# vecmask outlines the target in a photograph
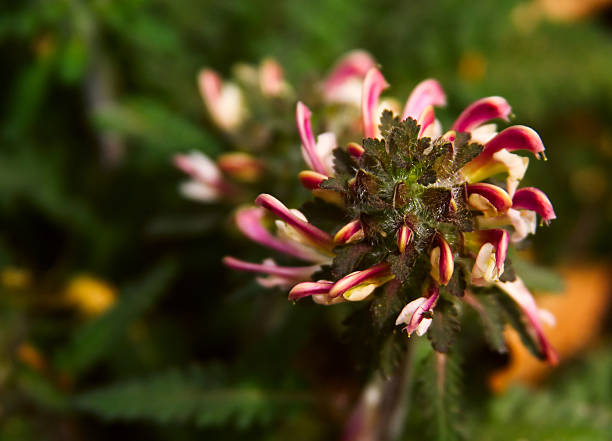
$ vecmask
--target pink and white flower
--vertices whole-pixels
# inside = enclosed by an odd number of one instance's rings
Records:
[[[336,65],[323,83],[323,95],[325,100],[330,103],[337,103],[350,104],[356,107],[360,105],[363,80],[367,72],[377,64],[368,52],[361,50],[355,50],[346,54]]]
[[[433,311],[439,296],[439,288],[435,283],[431,283],[428,288],[426,297],[420,297],[412,301],[405,306],[397,317],[395,324],[400,325],[405,324],[405,329],[410,337],[415,331],[418,336],[424,335],[433,321],[432,317]]]
[[[198,84],[201,95],[211,117],[217,126],[223,130],[230,131],[241,125],[247,113],[245,105],[242,91],[235,83],[227,81],[223,82],[221,78],[215,71],[205,68],[198,75]]]
[[[209,202],[217,200],[222,197],[230,195],[232,191],[230,184],[224,178],[216,163],[207,156],[195,150],[188,154],[179,154],[174,157],[174,162],[176,166],[192,178],[180,185],[180,191],[184,196],[188,198],[205,202]]]

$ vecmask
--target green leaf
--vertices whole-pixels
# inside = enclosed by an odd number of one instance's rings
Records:
[[[415,401],[419,405],[413,407],[414,419],[419,422],[418,427],[427,435],[425,439],[440,441],[453,441],[461,439],[462,431],[460,418],[461,400],[461,384],[462,380],[460,366],[456,354],[443,354],[432,350],[417,370],[418,383],[416,388]]]
[[[372,250],[371,246],[362,242],[361,243],[351,244],[335,247],[333,251],[335,255],[331,268],[331,271],[334,278],[336,280],[358,269],[359,269],[360,264],[366,255]]]
[[[466,133],[458,133],[454,143],[455,154],[454,161],[454,171],[458,170],[480,154],[483,150],[483,146],[477,143],[472,143],[468,144],[470,137],[470,135]]]
[[[75,405],[78,409],[93,413],[107,420],[121,420],[126,421],[143,420],[161,423],[179,423],[192,422],[199,426],[218,426],[230,423],[239,428],[245,428],[255,423],[266,423],[278,416],[285,417],[289,409],[304,405],[310,401],[310,396],[300,392],[280,390],[271,390],[252,384],[230,384],[223,370],[217,366],[209,366],[205,368],[193,368],[185,370],[172,370],[154,375],[148,378],[129,381],[85,393],[75,399]]]
[[[102,316],[76,329],[70,342],[57,354],[56,363],[59,369],[73,373],[78,373],[88,368],[101,358],[112,354],[112,346],[117,340],[122,338],[129,325],[142,315],[148,308],[152,306],[165,290],[177,270],[175,262],[166,261],[161,263],[139,280],[130,284],[123,289],[120,299],[115,306]]]
[[[500,353],[507,353],[507,348],[503,332],[505,323],[502,310],[495,294],[487,293],[475,294],[471,295],[467,303],[473,307],[479,315],[480,321],[484,329],[485,338],[490,347],[494,350]]]
[[[521,259],[514,253],[512,255],[512,264],[515,271],[521,278],[527,287],[532,291],[561,292],[564,288],[564,284],[561,275],[555,271]]]
[[[449,351],[456,335],[460,331],[459,313],[455,298],[451,296],[443,296],[441,295],[435,308],[433,315],[433,320],[427,333],[427,336],[435,350],[444,354]]]
[[[216,154],[220,149],[217,142],[202,129],[191,122],[179,116],[170,109],[151,99],[141,97],[128,100],[121,104],[110,105],[103,108],[95,115],[95,121],[101,129],[113,130],[143,141],[147,144],[162,152],[173,152],[194,149],[201,150],[208,154]]]

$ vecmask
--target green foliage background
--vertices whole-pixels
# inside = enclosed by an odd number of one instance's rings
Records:
[[[508,98],[519,122],[535,127],[547,146],[548,163],[532,162],[525,184],[541,187],[552,199],[559,219],[532,239],[533,250],[549,265],[573,259],[606,259],[612,248],[612,22],[610,10],[576,23],[530,22],[516,13],[521,1],[463,2],[455,0],[413,1],[334,0],[242,1],[149,0],[28,0],[0,5],[0,53],[2,57],[0,100],[0,267],[23,267],[33,271],[35,283],[26,293],[3,289],[0,298],[0,440],[207,439],[335,440],[366,378],[341,336],[342,322],[351,307],[322,308],[306,302],[291,306],[280,291],[262,291],[244,275],[230,273],[221,266],[220,257],[228,253],[261,258],[266,254],[239,237],[228,224],[229,208],[222,204],[207,206],[184,200],[176,190],[182,175],[170,165],[173,154],[195,148],[213,156],[229,149],[228,140],[207,120],[195,85],[195,73],[205,65],[228,75],[235,61],[255,63],[269,54],[281,62],[291,83],[298,86],[322,76],[342,53],[354,48],[365,48],[379,61],[395,96],[403,97],[423,78],[436,77],[445,87],[450,105],[438,113],[445,127],[474,98],[496,94]],[[612,357],[607,330],[600,349],[561,369],[539,393],[518,389],[498,398],[489,397],[484,374],[506,361],[481,346],[467,348],[473,356],[460,362],[467,382],[460,409],[468,439],[607,440],[612,432]],[[72,311],[47,306],[67,279],[81,272],[94,274],[120,287],[117,305],[99,318],[84,320]],[[16,349],[22,342],[34,343],[48,362],[44,374],[17,361]],[[124,153],[117,163],[103,146],[111,144]],[[287,205],[298,205],[306,195],[295,188]],[[466,60],[476,60],[476,71],[465,71]],[[415,431],[432,422],[414,419]],[[547,272],[533,274],[546,287]],[[434,430],[431,439],[448,439]]]

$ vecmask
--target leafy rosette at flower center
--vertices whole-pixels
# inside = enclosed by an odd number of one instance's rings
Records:
[[[348,320],[381,342],[397,338],[396,326],[403,326],[407,334],[427,335],[438,352],[446,352],[460,328],[460,315],[465,308],[473,307],[482,313],[480,302],[494,303],[497,310],[493,320],[509,322],[518,328],[535,355],[554,364],[556,355],[543,333],[538,309],[528,290],[506,263],[508,250],[511,244],[534,232],[537,214],[547,223],[555,217],[550,201],[540,190],[533,188],[517,189],[530,160],[513,152],[523,150],[543,158],[544,145],[536,132],[525,126],[511,126],[498,133],[495,124],[484,124],[495,119],[508,119],[510,107],[502,97],[489,97],[476,101],[461,114],[450,131],[443,133],[432,106],[445,105],[445,96],[436,80],[427,80],[417,86],[407,102],[402,115],[380,109],[379,96],[388,85],[378,70],[373,67],[365,77],[362,93],[362,113],[364,137],[360,142],[333,149],[333,168],[325,150],[317,148],[310,122],[310,113],[303,103],[298,103],[297,118],[304,156],[311,170],[300,173],[300,181],[313,192],[316,201],[305,204],[300,212],[304,217],[302,228],[308,243],[331,250],[330,259],[311,272],[308,279],[293,285],[288,297],[295,301],[311,296],[317,303],[330,305],[345,302],[368,301],[366,320]],[[278,215],[278,208],[259,204]]]

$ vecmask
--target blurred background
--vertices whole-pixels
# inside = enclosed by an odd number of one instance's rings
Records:
[[[350,307],[324,308],[305,302],[292,306],[282,290],[263,290],[248,275],[229,272],[220,263],[226,253],[259,259],[266,254],[236,233],[230,218],[235,207],[264,190],[297,207],[309,197],[293,176],[302,168],[293,114],[296,98],[305,99],[345,52],[360,47],[375,56],[396,97],[406,97],[417,81],[435,76],[445,88],[449,105],[437,113],[446,128],[467,104],[486,95],[503,95],[513,107],[516,123],[535,127],[547,147],[548,162],[532,161],[524,183],[542,188],[553,202],[558,219],[530,239],[520,254],[535,267],[532,283],[543,305],[557,315],[557,326],[547,331],[561,354],[562,364],[552,371],[521,350],[517,337],[509,333],[510,353],[502,356],[489,350],[480,337],[477,323],[462,330],[464,388],[460,413],[469,440],[609,440],[612,432],[612,355],[609,311],[612,228],[612,2],[605,0],[499,0],[490,2],[353,0],[222,1],[168,0],[28,0],[0,5],[1,102],[0,110],[0,440],[204,439],[337,440],[367,378],[342,337],[342,323]],[[278,60],[293,93],[267,106],[253,98],[249,132],[229,135],[206,113],[195,78],[205,65],[238,81],[268,56]],[[178,189],[185,176],[172,163],[174,155],[197,149],[213,158],[231,151],[248,151],[264,159],[269,154],[274,177],[242,185],[241,196],[204,203],[183,198]]]

